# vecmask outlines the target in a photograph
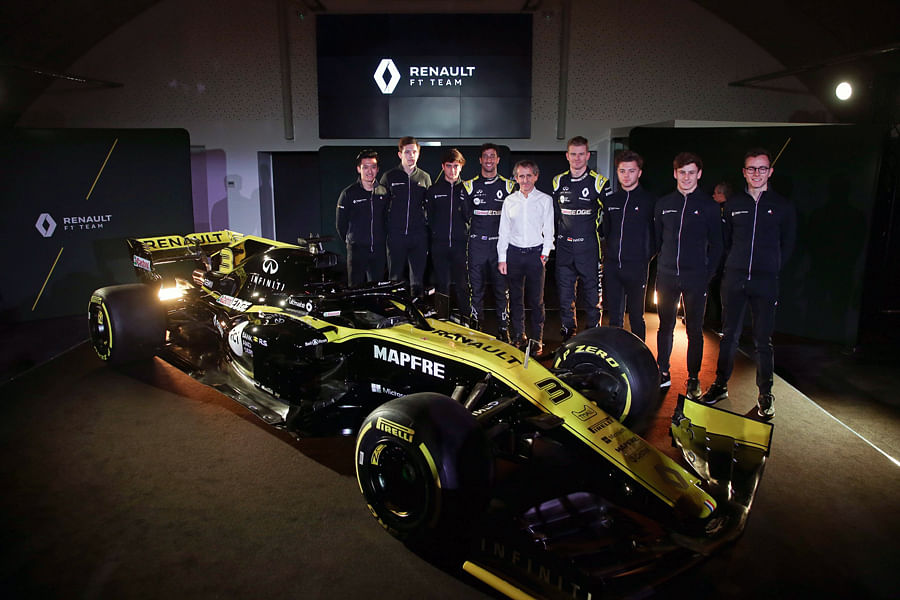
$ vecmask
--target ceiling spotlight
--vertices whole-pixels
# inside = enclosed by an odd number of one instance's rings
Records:
[[[845,81],[838,84],[835,88],[835,94],[838,99],[842,101],[846,101],[851,97],[852,93],[852,85],[848,82]]]

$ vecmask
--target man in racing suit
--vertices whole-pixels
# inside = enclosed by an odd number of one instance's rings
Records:
[[[412,295],[417,298],[423,296],[424,274],[426,265],[428,240],[425,201],[425,193],[432,183],[429,174],[416,166],[421,150],[416,138],[407,136],[399,140],[398,145],[401,162],[398,166],[386,172],[381,179],[381,185],[388,191],[388,211],[387,242],[389,275],[392,280],[409,282]],[[409,267],[409,278],[405,277],[407,266]]]
[[[457,308],[464,317],[470,314],[466,264],[468,234],[465,215],[465,199],[464,190],[460,177],[460,172],[466,161],[459,151],[454,148],[447,151],[442,158],[442,175],[429,189],[426,195],[427,209],[431,242],[432,267],[436,282],[436,291],[449,297],[452,285],[455,289]]]
[[[360,152],[356,158],[356,167],[360,178],[342,191],[337,202],[336,215],[336,225],[339,236],[347,245],[348,284],[357,285],[367,281],[380,281],[385,275],[385,220],[387,197],[387,190],[376,182],[378,170],[378,154],[373,150],[368,149]]]
[[[484,300],[485,288],[489,283],[493,291],[498,327],[498,338],[509,342],[508,319],[508,289],[507,278],[498,269],[497,243],[501,213],[504,199],[516,189],[514,182],[498,174],[499,148],[493,143],[482,144],[479,160],[481,167],[480,175],[464,182],[466,197],[466,218],[469,225],[468,256],[468,274],[471,291],[471,312],[475,328],[482,329],[484,322]]]
[[[702,362],[703,342],[702,328],[708,285],[718,266],[723,247],[721,217],[719,207],[709,195],[697,187],[702,174],[702,160],[694,154],[685,152],[677,155],[673,162],[677,190],[659,199],[655,211],[655,230],[656,246],[659,250],[656,287],[658,299],[659,328],[657,338],[657,355],[662,387],[671,385],[669,369],[679,298],[683,299],[686,326],[688,339],[686,395],[699,400],[701,392],[698,378]]]
[[[752,331],[757,365],[758,415],[767,419],[774,416],[774,397],[772,393],[774,362],[772,336],[779,289],[779,273],[793,250],[796,237],[796,211],[791,203],[767,186],[773,171],[770,154],[765,149],[754,149],[745,154],[743,172],[747,186],[745,191],[730,196],[725,204],[725,245],[727,253],[721,289],[723,312],[723,337],[720,344],[715,381],[701,400],[705,403],[713,404],[727,397],[727,382],[733,370],[734,359],[742,329],[746,309],[749,304],[752,321]]]
[[[590,156],[587,138],[577,136],[568,141],[566,156],[571,169],[553,178],[553,194],[556,228],[556,276],[560,306],[561,334],[564,342],[577,331],[575,307],[576,293],[576,282],[580,279],[587,306],[586,319],[586,328],[599,326],[601,316],[599,266],[600,261],[599,226],[602,191],[607,182],[607,178],[589,169],[587,164]]]
[[[646,336],[646,328],[643,314],[650,258],[655,254],[653,214],[657,198],[639,184],[644,159],[635,152],[626,149],[615,156],[615,167],[620,189],[606,196],[602,210],[603,252],[603,296],[610,326],[624,328],[624,317],[627,305],[631,331],[644,341]]]

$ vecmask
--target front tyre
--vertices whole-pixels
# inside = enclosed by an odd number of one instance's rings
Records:
[[[165,308],[159,300],[155,288],[142,284],[128,284],[103,287],[93,292],[90,300],[88,313],[91,343],[99,357],[113,365],[119,365],[138,360],[150,358],[165,340],[166,318]]]
[[[659,406],[659,371],[653,354],[637,336],[621,328],[598,327],[589,329],[573,337],[557,350],[554,366],[560,378],[597,404],[602,410],[635,431],[644,425]]]
[[[387,402],[372,412],[361,426],[356,445],[356,468],[358,483],[372,513],[387,531],[399,539],[412,543],[450,539],[464,532],[464,524],[480,514],[487,501],[493,477],[493,464],[486,435],[469,411],[449,397],[434,393],[417,393]]]

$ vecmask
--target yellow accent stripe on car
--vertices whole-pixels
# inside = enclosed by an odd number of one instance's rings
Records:
[[[499,577],[490,571],[470,561],[465,561],[463,565],[463,570],[490,587],[514,600],[536,600],[535,597],[529,594],[505,580]]]
[[[770,446],[773,429],[773,425],[726,411],[712,406],[707,406],[685,398],[683,413],[693,424],[702,427],[708,432],[727,436],[732,438],[737,442],[763,450],[768,452]]]

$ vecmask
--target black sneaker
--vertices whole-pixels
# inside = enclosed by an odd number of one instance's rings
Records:
[[[671,378],[669,372],[660,372],[660,388],[665,388],[671,386]]]
[[[774,407],[774,395],[771,393],[760,393],[758,397],[758,415],[765,419],[769,419],[773,417],[775,412]]]
[[[499,328],[497,338],[501,341],[506,343],[510,343],[510,338],[508,329],[504,328]]]
[[[723,400],[728,398],[727,383],[720,383],[719,381],[715,381],[710,387],[707,392],[700,397],[700,402],[707,405],[713,405]]]
[[[699,379],[695,377],[688,377],[686,384],[686,396],[694,400],[698,400],[701,398],[702,392],[700,385]]]

